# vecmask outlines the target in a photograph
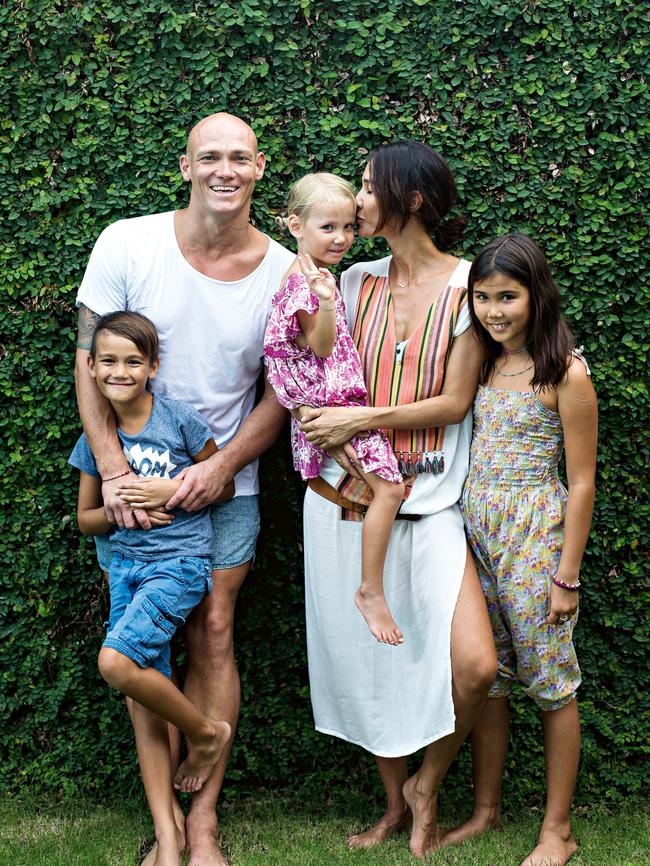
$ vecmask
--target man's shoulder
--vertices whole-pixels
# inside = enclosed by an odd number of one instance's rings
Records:
[[[140,242],[143,238],[150,238],[165,230],[173,219],[174,211],[167,211],[158,213],[119,219],[107,225],[100,234],[100,238],[107,240],[116,240],[121,239],[127,242],[132,241]]]
[[[269,245],[266,256],[265,258],[274,265],[277,263],[283,267],[287,268],[293,261],[296,255],[269,236],[267,236],[269,241]]]

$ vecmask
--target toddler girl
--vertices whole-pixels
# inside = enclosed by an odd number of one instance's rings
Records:
[[[297,420],[301,407],[365,405],[367,396],[359,357],[347,327],[343,302],[334,279],[326,267],[338,264],[353,243],[356,211],[355,194],[351,185],[337,176],[327,173],[314,173],[304,177],[293,186],[290,192],[286,225],[298,242],[299,253],[274,298],[264,343],[269,379],[281,404],[292,411],[291,433],[294,464],[305,480],[318,477],[325,452],[307,440]],[[392,524],[402,500],[404,487],[396,460],[385,434],[376,431],[352,438],[356,467],[373,494],[365,516],[362,534],[362,577],[355,601],[374,637],[381,642],[396,645],[403,642],[403,637],[389,610],[383,591],[383,566]],[[310,282],[303,273],[303,269],[310,273]]]
[[[543,253],[533,241],[520,233],[494,239],[474,260],[469,276],[469,305],[474,328],[487,356],[474,405],[474,429],[469,472],[460,504],[487,602],[498,656],[498,675],[472,734],[475,810],[469,821],[447,834],[445,841],[454,843],[500,825],[501,782],[508,741],[508,697],[516,680],[542,711],[547,781],[546,812],[537,846],[521,866],[564,865],[576,850],[569,817],[579,758],[580,732],[576,693],[581,677],[571,637],[577,616],[580,566],[589,532],[594,497],[597,433],[597,403],[587,368],[561,315],[558,291]],[[568,494],[558,476],[558,463],[564,449]]]

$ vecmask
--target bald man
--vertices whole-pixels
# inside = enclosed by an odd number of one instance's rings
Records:
[[[119,495],[118,487],[133,476],[116,432],[114,413],[88,373],[88,352],[95,323],[102,314],[123,309],[139,311],[154,321],[160,335],[161,363],[159,374],[151,384],[154,392],[191,403],[209,423],[219,447],[217,455],[184,471],[183,484],[167,506],[193,511],[215,502],[226,484],[235,480],[236,495],[231,501],[213,505],[213,590],[187,622],[188,665],[185,693],[210,718],[228,720],[234,733],[239,711],[240,690],[232,643],[233,617],[237,593],[252,563],[259,526],[257,458],[275,440],[285,418],[266,379],[262,399],[254,406],[256,384],[263,370],[263,339],[270,301],[294,255],[252,226],[248,218],[254,186],[264,175],[265,157],[250,126],[235,116],[220,112],[203,119],[189,133],[186,151],[180,158],[180,172],[191,188],[189,204],[185,209],[116,221],[104,230],[95,244],[77,298],[79,322],[75,376],[80,416],[103,480],[102,493],[107,517],[119,526],[151,528],[146,513],[131,509]],[[180,808],[174,804],[179,824],[186,833],[191,866],[225,866],[219,847],[215,806],[229,755],[229,747],[209,780],[195,796],[184,828]]]

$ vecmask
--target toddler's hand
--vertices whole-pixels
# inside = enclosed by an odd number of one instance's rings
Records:
[[[333,275],[325,268],[317,268],[310,256],[304,252],[298,252],[298,261],[302,272],[307,279],[311,290],[315,293],[320,300],[332,303],[334,302],[336,290],[336,281]]]

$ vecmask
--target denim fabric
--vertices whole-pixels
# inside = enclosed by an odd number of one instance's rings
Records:
[[[171,677],[170,654],[170,642],[177,628],[183,625],[187,617],[212,589],[210,559],[203,557],[175,557],[152,562],[134,560],[116,552],[112,557],[109,572],[111,605],[108,632],[103,645],[112,648],[131,659],[141,667],[154,667],[167,677]]]
[[[224,503],[217,503],[212,506],[211,515],[213,534],[213,546],[212,565],[213,569],[226,569],[235,567],[254,559],[256,543],[260,527],[259,504],[259,496],[257,494],[236,497]]]

